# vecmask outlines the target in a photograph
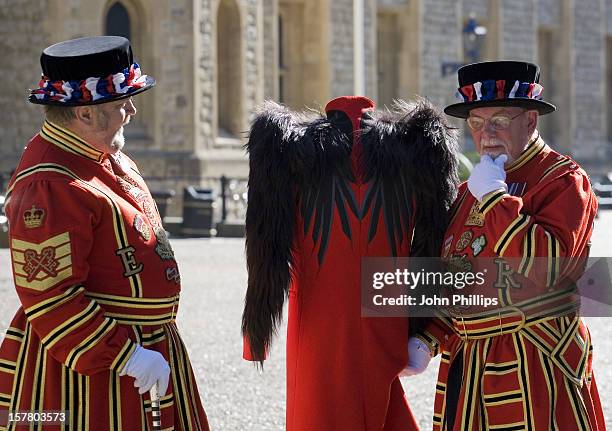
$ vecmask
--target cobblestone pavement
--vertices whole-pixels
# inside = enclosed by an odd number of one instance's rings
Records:
[[[200,392],[213,430],[263,431],[284,429],[285,370],[284,326],[275,342],[264,372],[260,373],[249,363],[241,359],[242,347],[240,332],[240,321],[246,277],[243,239],[177,239],[172,241],[182,271],[183,289],[178,325],[189,351],[198,380]],[[594,361],[600,393],[603,400],[608,426],[612,426],[612,355],[611,318],[588,318],[595,346]],[[432,403],[438,360],[436,359],[422,375],[402,380],[413,410],[424,430],[431,429]],[[5,248],[0,253],[0,294],[3,299],[0,303],[0,333],[3,334],[19,303],[12,287],[9,254]],[[592,252],[592,256],[612,256],[612,212],[603,212],[596,224]]]

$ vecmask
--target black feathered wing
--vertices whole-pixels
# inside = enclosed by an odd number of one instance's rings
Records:
[[[374,111],[363,121],[361,135],[363,150],[361,164],[368,187],[363,208],[364,214],[370,211],[369,240],[373,239],[382,212],[392,256],[396,256],[400,245],[408,238],[412,238],[410,256],[438,256],[448,218],[447,214],[456,194],[457,182],[456,133],[446,122],[442,114],[426,101],[420,99],[415,105],[397,101],[393,111]]]
[[[348,211],[358,214],[357,205],[348,183],[352,179],[349,158],[352,145],[352,138],[326,118],[316,115],[297,114],[273,102],[266,102],[259,110],[252,125],[246,148],[249,154],[248,205],[246,219],[246,251],[248,275],[248,283],[242,321],[242,332],[248,342],[251,358],[260,361],[264,359],[272,338],[282,318],[282,311],[291,280],[292,250],[294,237],[296,205],[304,222],[304,234],[311,230],[312,240],[317,246],[319,263],[323,261],[330,238],[334,211],[337,207],[345,235],[351,236],[348,220]]]

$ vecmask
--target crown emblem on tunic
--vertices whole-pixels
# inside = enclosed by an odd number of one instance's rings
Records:
[[[46,213],[43,209],[37,208],[32,204],[32,208],[24,212],[23,217],[26,228],[36,228],[41,226]]]

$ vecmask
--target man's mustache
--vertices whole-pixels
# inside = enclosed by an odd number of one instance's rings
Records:
[[[491,138],[487,139],[481,139],[481,142],[480,142],[482,149],[486,149],[490,147],[495,147],[500,146],[504,148],[506,148],[506,143],[502,140],[495,138]]]

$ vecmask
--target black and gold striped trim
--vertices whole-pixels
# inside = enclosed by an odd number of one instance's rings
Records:
[[[534,223],[529,229],[523,241],[523,254],[522,259],[519,265],[518,272],[526,277],[528,277],[534,262],[536,254],[536,232],[537,224]]]
[[[43,409],[45,387],[46,379],[45,380],[46,371],[47,353],[42,344],[39,344],[39,349],[37,353],[37,357],[34,372],[34,380],[31,403],[31,411],[42,411]],[[37,422],[31,425],[30,430],[42,431],[43,422]]]
[[[170,329],[166,326],[164,326],[167,332],[168,338],[169,362],[171,369],[171,376],[175,395],[175,399],[177,402],[177,413],[182,429],[189,429],[191,416],[187,401],[189,396],[184,385],[185,379],[180,366],[181,360],[176,348],[176,342]]]
[[[111,318],[118,323],[128,325],[137,325],[144,326],[159,325],[167,323],[174,321],[175,316],[174,312],[167,313],[156,315],[148,315],[135,316],[132,314],[114,313],[106,312],[103,314],[107,317]]]
[[[117,373],[109,373],[109,404],[108,408],[109,414],[109,422],[113,431],[122,431],[122,423],[121,400],[120,377]]]
[[[188,356],[186,349],[175,327],[170,327],[171,330],[176,341],[176,346],[180,353],[181,361],[179,365],[182,369],[186,388],[185,390],[189,393],[188,401],[190,405],[193,419],[195,420],[195,429],[203,429],[204,427],[200,421],[200,417],[198,413],[198,405],[196,401],[198,397],[196,394],[195,382],[196,382]]]
[[[489,419],[487,407],[486,408],[484,397],[485,399],[485,389],[484,380],[481,380],[478,404],[480,409],[480,427],[486,429],[489,425]],[[491,347],[491,339],[486,339],[482,351],[482,360],[486,367],[487,360]]]
[[[23,340],[24,335],[24,331],[21,330],[17,328],[11,327],[9,327],[6,332],[5,335],[5,339],[10,339],[15,341],[20,342]]]
[[[548,264],[547,271],[547,277],[546,286],[551,289],[555,284],[559,276],[560,247],[559,242],[556,237],[547,231],[544,231],[547,239]]]
[[[74,154],[79,155],[94,161],[99,162],[102,160],[104,153],[97,150],[75,134],[67,129],[60,126],[47,120],[46,120],[43,125],[40,136],[49,142],[64,150]]]
[[[461,418],[461,429],[470,430],[473,428],[475,409],[476,411],[474,404],[476,400],[476,395],[479,391],[479,384],[480,380],[476,378],[480,367],[479,342],[466,344],[466,348],[470,351],[465,353],[471,357],[468,362],[469,366],[467,374],[465,377],[464,383],[466,386]]]
[[[509,173],[517,170],[526,164],[530,161],[545,148],[546,145],[542,139],[538,137],[530,142],[527,147],[525,151],[512,163],[506,168],[506,172]]]
[[[514,403],[518,401],[522,401],[523,395],[521,390],[512,391],[501,393],[489,395],[484,397],[484,402],[488,405],[502,405],[507,404]]]
[[[484,368],[484,374],[505,374],[516,371],[518,368],[518,361],[510,361],[503,363],[487,363]]]
[[[13,396],[11,397],[9,410],[14,411],[19,410],[21,406],[22,389],[24,385],[26,370],[30,365],[28,363],[31,340],[31,326],[29,322],[26,325],[23,344],[21,346],[16,362],[18,364],[13,381],[13,386],[12,391]],[[13,430],[16,425],[16,422],[11,422],[7,428],[9,431]]]
[[[520,214],[516,219],[511,222],[499,239],[494,248],[494,252],[500,256],[503,256],[508,246],[517,234],[524,228],[530,224],[531,216],[524,214]]]
[[[588,416],[584,409],[584,403],[580,395],[576,392],[579,390],[579,386],[574,385],[568,379],[564,379],[565,386],[573,413],[574,413],[576,423],[574,424],[578,426],[577,431],[591,431]]]
[[[488,429],[488,430],[503,431],[521,431],[526,430],[526,428],[524,422],[518,422],[516,423],[504,424],[494,425],[490,425]]]
[[[523,401],[523,406],[526,429],[528,431],[532,431],[535,429],[531,391],[529,376],[529,371],[524,342],[522,336],[518,333],[513,334],[515,347],[518,356],[517,358],[519,366],[519,380]]]
[[[132,340],[128,339],[115,358],[110,367],[111,370],[117,373],[121,372],[124,367],[132,354],[136,349],[137,345]]]
[[[132,297],[120,296],[88,291],[85,296],[101,304],[116,306],[123,306],[131,308],[143,308],[147,309],[160,308],[171,306],[176,303],[179,297],[178,294],[171,297],[154,298]]]
[[[555,163],[545,170],[540,177],[538,181],[539,182],[541,181],[551,174],[556,170],[564,166],[570,165],[574,163],[571,159],[567,158],[565,158]]]
[[[16,362],[8,361],[10,360],[0,359],[0,372],[6,372],[4,373],[14,374],[16,369]]]
[[[67,289],[59,295],[54,296],[36,304],[24,310],[25,313],[29,320],[35,319],[47,313],[78,296],[82,292],[86,289],[81,285],[76,285]]]
[[[68,354],[65,362],[68,367],[75,370],[76,364],[79,358],[89,350],[95,346],[98,342],[112,331],[118,323],[113,320],[105,318],[99,326],[86,338],[72,349]]]
[[[48,349],[50,348],[62,338],[79,327],[97,314],[96,313],[102,310],[93,300],[87,307],[77,314],[69,318],[46,335],[40,342]]]
[[[149,346],[160,342],[165,340],[166,338],[165,332],[164,332],[163,328],[160,329],[152,332],[148,334],[143,335],[142,340],[142,345],[145,346]]]
[[[503,190],[497,190],[499,191],[494,191],[484,196],[482,201],[479,206],[479,209],[482,214],[485,215],[508,193]]]
[[[542,351],[538,351],[539,358],[544,372],[544,379],[546,383],[548,391],[549,409],[550,409],[549,416],[549,425],[551,431],[558,431],[558,427],[556,423],[556,416],[555,412],[557,399],[557,387],[551,362],[547,355],[545,355]]]

